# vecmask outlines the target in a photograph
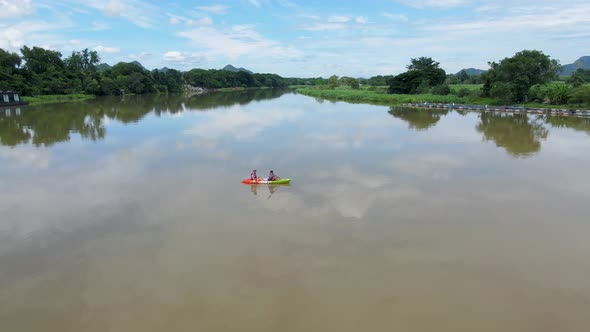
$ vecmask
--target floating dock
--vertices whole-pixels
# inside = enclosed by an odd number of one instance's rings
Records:
[[[563,116],[590,117],[590,110],[574,109],[548,108],[534,108],[515,106],[497,106],[479,105],[457,104],[435,103],[401,103],[402,107],[422,108],[433,109],[439,109],[460,110],[476,112],[502,112],[520,114],[543,114],[559,116]]]

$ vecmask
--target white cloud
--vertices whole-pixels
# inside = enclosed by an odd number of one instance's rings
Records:
[[[261,5],[261,4],[260,0],[249,0],[249,2],[253,5],[257,7],[260,7]]]
[[[316,23],[318,24],[314,24],[307,26],[305,26],[301,28],[302,30],[313,31],[321,31],[338,30],[346,28],[346,25],[341,23]]]
[[[40,45],[55,45],[60,38],[50,34],[51,31],[62,29],[70,26],[70,23],[66,21],[60,22],[60,24],[54,24],[43,21],[39,21],[29,20],[10,25],[0,26],[0,48],[15,50],[25,45],[37,46]],[[59,44],[63,44],[67,43],[62,40]]]
[[[110,29],[110,25],[106,24],[108,23],[98,22],[94,22],[93,21],[91,30],[94,31],[101,31]]]
[[[219,4],[215,4],[217,5],[203,6],[201,6],[195,7],[199,10],[215,14],[222,15],[220,14],[225,14],[227,9],[229,8],[228,6]]]
[[[192,30],[179,32],[178,35],[190,39],[194,44],[207,50],[207,53],[213,56],[219,55],[223,55],[234,59],[244,55],[253,55],[260,56],[289,58],[298,57],[302,55],[300,51],[290,46],[284,46],[280,43],[276,41],[263,38],[251,25],[234,25],[228,30],[219,30],[212,27],[201,27]]]
[[[406,15],[402,14],[395,14],[387,12],[383,12],[382,15],[383,16],[391,20],[398,21],[408,22],[408,18]]]
[[[81,5],[86,6],[100,11],[107,16],[114,17],[119,17],[125,19],[142,28],[149,28],[154,26],[157,22],[155,18],[158,8],[144,1],[138,0],[86,0],[77,2]]]
[[[175,25],[179,23],[179,21],[178,17],[176,17],[172,16],[171,18],[170,16],[169,22],[170,24]]]
[[[488,4],[477,7],[473,10],[476,12],[488,12],[495,11],[499,9],[499,6],[495,4]]]
[[[328,22],[331,23],[345,23],[349,21],[350,21],[351,18],[349,16],[345,16],[333,15],[329,17],[328,18]]]
[[[356,17],[355,21],[360,24],[366,24],[367,22],[367,18],[363,16],[360,16]]]
[[[470,0],[399,0],[397,1],[407,6],[408,6],[420,9],[429,8],[449,8],[456,7],[468,4]]]
[[[210,26],[213,24],[213,20],[212,19],[208,17],[205,17],[198,20],[187,20],[186,23],[189,26]]]
[[[0,0],[0,19],[6,19],[19,17],[26,16],[30,15],[34,13],[34,9],[33,5],[32,0],[21,0],[17,1],[11,0]]]
[[[111,54],[118,53],[120,52],[120,48],[116,47],[110,47],[99,45],[93,48],[96,52],[101,53],[109,53]]]
[[[154,55],[152,53],[146,52],[141,52],[137,54],[129,54],[128,57],[129,59],[133,60],[142,61],[150,58]]]
[[[194,53],[175,51],[169,51],[164,54],[162,58],[163,62],[184,66],[193,65],[201,63],[206,60],[206,55],[199,53]]]

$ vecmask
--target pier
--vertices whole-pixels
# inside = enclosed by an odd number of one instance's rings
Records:
[[[437,103],[401,103],[402,107],[422,108],[431,109],[444,109],[465,111],[478,112],[500,112],[521,114],[525,113],[528,114],[545,114],[559,116],[563,116],[590,117],[590,110],[576,109],[550,108],[534,108],[518,106],[500,106],[478,105]]]

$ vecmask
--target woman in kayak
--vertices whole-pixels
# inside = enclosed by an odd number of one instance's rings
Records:
[[[274,174],[273,170],[271,170],[267,179],[269,181],[275,181],[280,179],[280,177]]]
[[[250,177],[251,180],[257,180],[258,178],[256,172],[256,170],[254,169],[251,174]]]

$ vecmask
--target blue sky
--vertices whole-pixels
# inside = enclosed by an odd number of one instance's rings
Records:
[[[361,77],[401,73],[412,57],[431,56],[447,71],[454,72],[466,67],[487,68],[487,62],[501,59],[524,49],[538,49],[566,64],[584,55],[590,55],[590,2],[578,0],[563,1],[533,0],[510,1],[466,0],[394,0],[334,1],[272,0],[178,1],[161,2],[150,0],[0,0],[0,48],[16,51],[24,45],[46,47],[66,53],[85,48],[97,50],[105,63],[138,60],[149,69],[167,67],[185,70],[192,68],[221,68],[229,63],[258,72],[272,72],[285,76],[310,77],[335,75]]]

